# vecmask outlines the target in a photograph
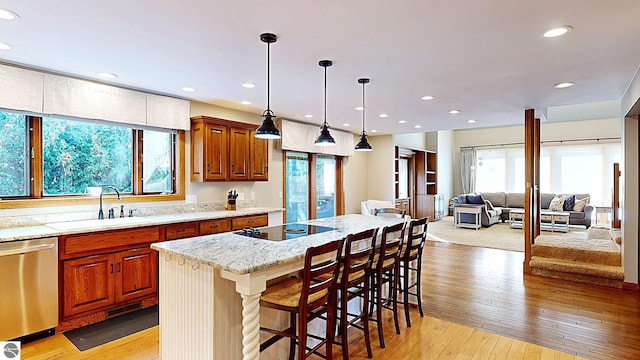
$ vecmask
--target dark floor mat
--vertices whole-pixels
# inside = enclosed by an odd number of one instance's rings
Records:
[[[158,311],[158,305],[154,306],[116,317],[101,322],[65,332],[64,334],[80,351],[84,351],[120,338],[149,328],[158,325],[159,320]]]

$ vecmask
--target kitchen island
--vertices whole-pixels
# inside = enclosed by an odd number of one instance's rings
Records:
[[[261,355],[259,351],[261,317],[264,324],[287,321],[281,314],[268,313],[259,306],[260,295],[265,290],[268,281],[299,271],[302,267],[306,249],[343,238],[349,234],[395,224],[405,219],[376,217],[351,214],[335,217],[308,221],[301,224],[332,228],[327,231],[279,241],[267,240],[245,236],[237,233],[226,233],[151,244],[151,248],[160,252],[160,299],[160,350],[162,359],[259,359]],[[266,357],[278,357],[279,353],[268,353]]]

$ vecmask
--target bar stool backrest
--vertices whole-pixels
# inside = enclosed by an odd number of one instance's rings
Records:
[[[398,257],[400,254],[401,245],[404,238],[406,223],[402,222],[394,225],[384,227],[382,233],[379,247],[380,248],[374,251],[379,254],[377,261],[377,264],[373,264],[377,268],[384,266],[385,261],[393,259],[397,261]]]
[[[411,220],[404,243],[402,245],[401,254],[401,258],[406,259],[411,258],[415,258],[419,251],[420,253],[423,247],[426,240],[428,223],[429,223],[429,217],[423,217],[425,218]]]
[[[302,293],[300,299],[301,302],[309,306],[319,302],[327,302],[330,290],[335,285],[339,270],[339,260],[343,245],[343,239],[335,241],[320,246],[308,248],[305,255],[305,263],[303,273]]]
[[[370,270],[373,250],[378,229],[367,230],[356,234],[350,234],[346,237],[344,246],[345,250],[341,265],[343,266],[342,279],[348,283],[353,282],[351,281],[358,283],[364,274]]]

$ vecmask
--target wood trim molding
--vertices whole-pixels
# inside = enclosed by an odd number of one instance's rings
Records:
[[[628,290],[640,292],[640,284],[634,283],[623,282],[623,288],[624,290]]]

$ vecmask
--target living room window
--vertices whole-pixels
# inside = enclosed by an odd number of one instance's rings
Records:
[[[603,144],[598,143],[574,145],[568,144],[541,146],[540,177],[540,191],[544,193],[589,193],[591,197],[591,203],[600,204],[606,204],[611,202],[612,179],[613,163],[620,163],[622,158],[621,153],[621,146],[619,142]],[[524,192],[525,188],[524,177],[524,151],[522,147],[515,148],[483,149],[476,149],[477,158],[476,177],[476,191],[481,192]]]

